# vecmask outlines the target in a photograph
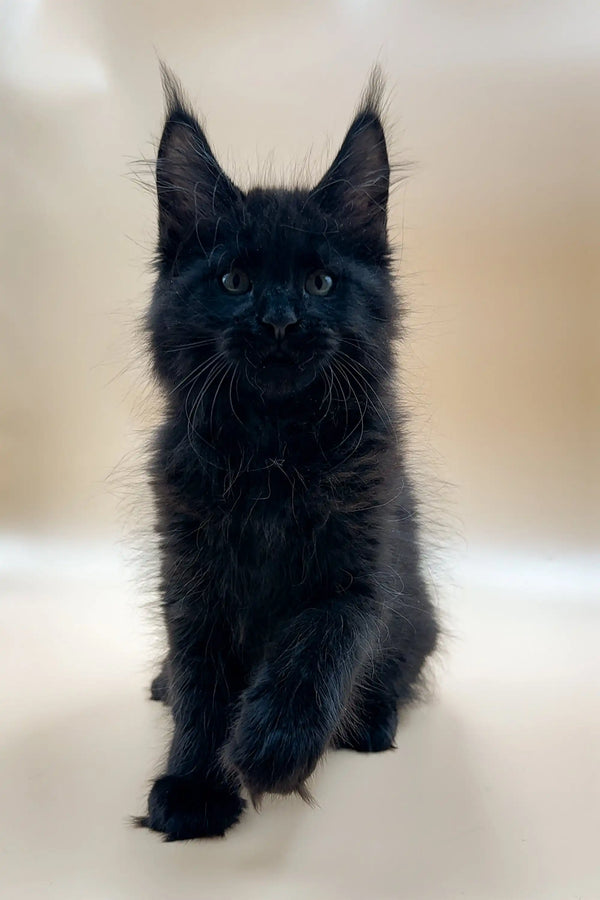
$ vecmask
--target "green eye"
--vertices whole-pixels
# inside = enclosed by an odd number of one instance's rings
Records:
[[[248,275],[240,268],[235,267],[221,277],[221,281],[222,285],[227,292],[236,295],[248,293],[251,288],[251,282]]]
[[[333,278],[328,272],[323,269],[319,269],[312,272],[307,276],[305,284],[305,289],[308,294],[319,296],[327,296],[333,289],[334,283]]]

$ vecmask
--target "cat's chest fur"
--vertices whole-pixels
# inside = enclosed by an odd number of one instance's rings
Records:
[[[203,444],[201,449],[192,447],[185,432],[177,427],[163,431],[163,450],[157,459],[159,481],[164,484],[168,506],[180,516],[194,547],[202,547],[203,564],[213,575],[223,594],[243,598],[255,608],[262,600],[272,612],[274,603],[285,596],[286,603],[301,602],[320,584],[332,579],[331,545],[342,532],[347,532],[356,515],[347,506],[348,495],[355,498],[364,480],[359,454],[352,455],[352,462],[328,458],[322,444],[311,430],[291,423],[284,434],[282,428],[261,435],[263,441],[252,444],[224,439],[223,446]]]
[[[210,511],[210,525],[203,527],[203,543],[211,545],[214,563],[220,571],[220,580],[228,597],[237,597],[240,604],[235,617],[237,639],[242,643],[253,633],[268,634],[275,623],[293,607],[301,607],[312,594],[319,578],[321,549],[325,526],[330,516],[331,498],[319,477],[307,470],[303,472],[288,459],[278,456],[253,462],[244,471],[235,471],[225,482],[223,491],[217,486],[218,479],[213,482],[212,499],[206,504]]]
[[[311,469],[281,455],[251,461],[245,470],[231,472],[225,480],[223,492],[213,488],[214,516],[215,525],[220,524],[229,544],[236,548],[239,563],[255,565],[277,554],[285,554],[289,559],[300,542],[310,541],[315,532],[322,527],[329,515],[332,498],[326,482]]]

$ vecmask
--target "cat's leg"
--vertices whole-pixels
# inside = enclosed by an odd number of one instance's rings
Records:
[[[197,625],[197,615],[186,616],[174,605],[175,613],[167,606],[166,610],[170,644],[169,659],[169,699],[174,722],[173,737],[164,774],[156,779],[149,796],[147,815],[139,819],[139,824],[164,834],[166,840],[179,840],[200,837],[220,836],[239,819],[245,804],[239,793],[239,784],[225,773],[218,755],[228,728],[230,706],[237,690],[235,664],[226,654],[228,643],[217,622],[202,620],[202,626]]]
[[[332,742],[335,747],[364,752],[379,752],[394,748],[394,742],[400,711],[415,699],[421,673],[426,660],[436,647],[439,631],[433,607],[421,578],[417,575],[402,582],[403,594],[398,593],[389,619],[385,626],[386,639],[355,686],[353,701],[349,706],[349,715]],[[407,584],[411,589],[410,597],[406,594]]]
[[[354,674],[374,633],[376,625],[369,598],[361,590],[361,580],[357,578],[350,589],[333,600],[322,600],[318,607],[303,611],[284,630],[242,696],[239,713],[224,751],[224,759],[229,769],[240,777],[254,799],[266,792],[307,794],[303,784],[326,749],[340,719],[351,690]]]
[[[332,741],[332,746],[338,749],[349,749],[365,753],[382,752],[394,748],[394,741],[398,723],[399,700],[394,686],[399,674],[399,667],[395,660],[378,660],[370,671],[368,678],[356,686],[344,720]]]

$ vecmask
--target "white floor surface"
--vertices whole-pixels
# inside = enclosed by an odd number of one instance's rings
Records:
[[[437,669],[432,699],[407,714],[399,731],[396,751],[369,757],[346,752],[331,753],[314,778],[315,810],[296,798],[266,801],[260,814],[251,809],[226,839],[165,845],[153,834],[130,827],[127,817],[143,811],[148,781],[159,766],[169,727],[166,713],[147,699],[154,645],[151,618],[123,577],[105,575],[101,560],[84,574],[9,572],[0,606],[0,672],[3,689],[0,746],[0,895],[7,900],[138,900],[231,900],[353,900],[539,900],[598,900],[600,896],[600,669],[598,647],[600,608],[592,596],[542,596],[519,579],[512,590],[491,588],[479,579],[451,599],[442,597],[451,633]]]

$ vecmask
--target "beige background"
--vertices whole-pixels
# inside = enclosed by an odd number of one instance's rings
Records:
[[[316,178],[340,142],[372,61],[380,59],[388,75],[392,145],[396,160],[413,162],[411,178],[393,196],[392,230],[402,248],[401,272],[413,312],[413,331],[405,355],[423,436],[439,456],[438,475],[458,488],[451,500],[468,540],[552,553],[594,549],[599,535],[592,502],[594,413],[598,407],[598,208],[600,151],[598,21],[562,3],[372,3],[351,1],[309,3],[14,3],[3,31],[2,142],[4,193],[2,372],[3,448],[1,515],[6,528],[111,530],[117,497],[102,481],[128,449],[144,380],[131,356],[133,326],[147,299],[148,263],[154,236],[154,199],[127,177],[144,169],[132,160],[153,154],[161,123],[162,102],[154,47],[176,69],[205,118],[217,153],[245,182],[268,163],[285,178],[312,153]]]
[[[594,760],[598,624],[599,452],[600,12],[597,3],[368,0],[129,2],[118,0],[5,1],[0,47],[2,213],[0,340],[0,556],[5,572],[5,663],[17,687],[7,709],[7,775],[21,855],[15,854],[10,896],[115,897],[155,896],[180,871],[181,896],[233,896],[236,876],[258,897],[356,897],[598,898],[600,891],[592,850],[598,771]],[[414,458],[436,534],[445,544],[438,590],[452,634],[436,703],[414,714],[397,757],[369,761],[337,757],[322,775],[320,793],[331,800],[323,819],[286,800],[223,845],[169,849],[123,827],[122,817],[141,808],[145,779],[160,755],[162,726],[141,699],[151,654],[132,586],[119,561],[147,525],[139,451],[155,410],[136,325],[147,300],[155,225],[154,199],[135,180],[151,178],[139,158],[152,156],[161,127],[162,104],[156,52],[176,70],[203,116],[219,158],[242,183],[267,170],[286,180],[309,156],[316,180],[337,148],[373,61],[379,60],[387,73],[392,150],[397,162],[411,162],[411,177],[395,190],[391,217],[404,290],[412,311],[403,360],[406,390],[413,413]],[[32,821],[54,836],[27,880],[34,843]],[[85,823],[100,794],[111,800],[101,808],[88,842]],[[386,809],[388,777],[401,787],[397,809]],[[113,768],[89,767],[101,745]],[[418,826],[404,855],[398,850],[416,818]],[[377,862],[383,873],[372,887],[366,869]],[[135,685],[116,710],[109,696]],[[95,707],[111,726],[97,731]],[[52,748],[51,762],[39,755],[40,743]],[[444,778],[435,747],[449,763]],[[368,823],[385,822],[377,839]],[[407,876],[401,889],[396,863]]]

